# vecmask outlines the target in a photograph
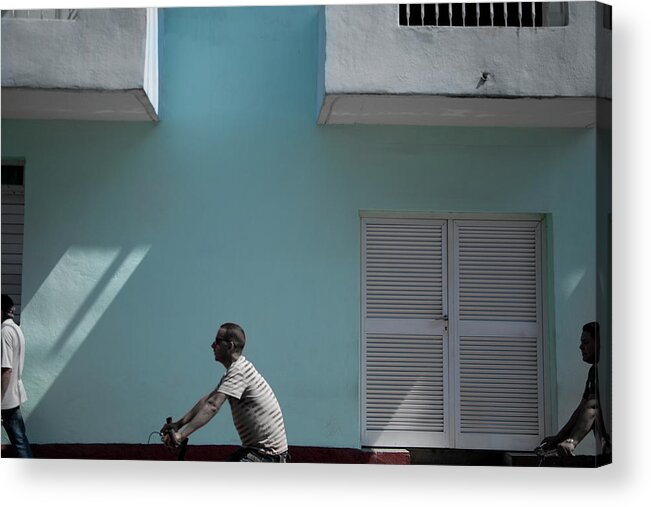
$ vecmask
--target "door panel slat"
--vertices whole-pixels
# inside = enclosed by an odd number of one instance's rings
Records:
[[[464,441],[481,442],[481,448],[491,448],[494,435],[531,436],[532,448],[541,436],[541,428],[540,301],[540,251],[539,226],[537,222],[470,223],[459,220],[454,224],[455,259],[457,263],[455,301],[458,310],[457,373],[457,421],[455,433],[462,446]],[[482,334],[490,321],[497,332],[485,336],[468,334],[471,329]],[[532,329],[536,329],[535,336],[530,336]]]
[[[363,275],[365,328],[363,354],[363,440],[366,445],[391,445],[397,440],[431,444],[430,434],[444,434],[445,424],[445,405],[447,397],[445,382],[446,363],[442,321],[438,322],[447,306],[446,283],[446,227],[443,221],[413,221],[403,224],[375,223],[371,220],[363,225]]]

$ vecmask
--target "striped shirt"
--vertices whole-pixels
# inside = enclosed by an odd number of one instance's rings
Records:
[[[282,413],[277,400],[270,386],[250,362],[246,360],[244,356],[240,356],[226,371],[218,386],[217,391],[227,395],[231,408],[233,420],[240,437],[243,447],[252,448],[267,454],[276,455],[284,452],[288,449]]]

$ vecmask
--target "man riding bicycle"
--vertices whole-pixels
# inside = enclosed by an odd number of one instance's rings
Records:
[[[211,346],[216,360],[224,365],[226,372],[215,389],[198,401],[189,412],[177,421],[166,423],[161,430],[165,446],[174,447],[185,440],[194,432],[209,422],[217,413],[225,401],[229,401],[235,426],[242,442],[242,447],[227,461],[254,462],[286,462],[288,458],[288,448],[282,413],[277,400],[270,386],[254,367],[242,354],[246,342],[245,333],[239,325],[225,322],[219,329],[215,339]]]
[[[599,334],[599,323],[591,322],[584,325],[580,339],[580,347],[583,361],[591,365],[582,399],[568,421],[556,435],[546,437],[541,443],[537,450],[555,450],[555,454],[562,456],[574,455],[575,449],[590,430],[594,430],[598,447],[598,454],[610,454],[610,439],[605,427],[599,397],[599,391],[596,365],[599,360],[600,341]]]

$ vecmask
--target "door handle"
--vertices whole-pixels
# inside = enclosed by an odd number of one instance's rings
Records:
[[[434,319],[434,321],[438,322],[442,321],[446,324],[444,324],[445,330],[446,332],[448,329],[448,315],[444,315],[439,319]]]

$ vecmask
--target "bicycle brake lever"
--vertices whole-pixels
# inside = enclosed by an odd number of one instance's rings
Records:
[[[534,453],[538,456],[549,456],[556,453],[556,449],[557,448],[553,447],[550,448],[548,443],[543,443],[545,444],[541,444],[534,449]]]

